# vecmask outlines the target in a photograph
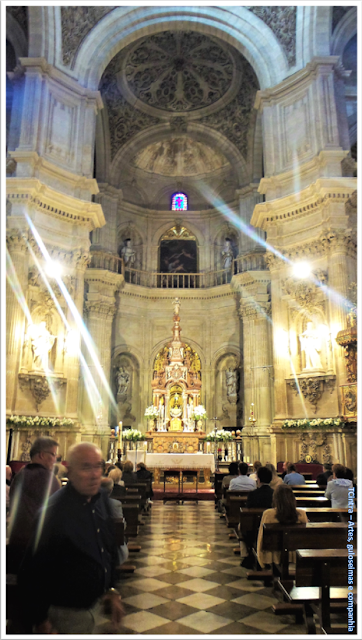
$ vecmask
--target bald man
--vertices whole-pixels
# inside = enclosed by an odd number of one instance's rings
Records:
[[[42,512],[38,522],[38,533],[29,548],[18,577],[18,582],[29,621],[35,633],[92,634],[95,624],[95,619],[100,603],[104,603],[111,616],[115,633],[123,615],[118,592],[114,589],[115,577],[115,568],[118,562],[114,527],[109,499],[106,492],[101,490],[102,464],[102,453],[93,443],[79,443],[68,450],[68,484],[51,497],[46,508]]]

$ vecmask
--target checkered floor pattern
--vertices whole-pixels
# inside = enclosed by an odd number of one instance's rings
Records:
[[[229,540],[225,521],[220,519],[211,502],[188,503],[180,504],[155,502],[152,507],[151,515],[143,517],[145,523],[136,541],[143,547],[139,553],[131,553],[129,561],[136,566],[136,571],[127,578],[122,579],[118,586],[121,593],[125,612],[121,634],[168,635],[220,635],[249,634],[253,635],[276,634],[292,635],[305,633],[305,626],[296,625],[293,616],[276,617],[270,608],[276,600],[273,596],[271,588],[265,588],[262,582],[251,582],[246,580],[246,570],[240,566],[240,558],[232,553],[236,540]],[[107,633],[105,620],[103,633]]]

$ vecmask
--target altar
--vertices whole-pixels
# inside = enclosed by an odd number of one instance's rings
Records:
[[[183,470],[188,469],[203,470],[205,480],[206,484],[210,482],[210,475],[215,472],[215,462],[213,454],[204,454],[200,452],[193,454],[170,454],[146,453],[146,466],[154,472],[155,483],[159,483],[160,474],[160,470],[173,469]]]

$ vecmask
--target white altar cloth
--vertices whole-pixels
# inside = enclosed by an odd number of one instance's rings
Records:
[[[146,461],[146,451],[142,449],[138,449],[137,452],[134,450],[127,450],[126,452],[126,456],[123,461],[128,460],[132,461],[132,462],[134,466],[134,470],[136,470],[136,464],[140,462],[147,464]]]
[[[215,466],[214,455],[201,453],[189,454],[170,454],[146,453],[146,464],[147,468],[168,469],[176,468],[181,469],[210,469],[213,474],[215,471]]]

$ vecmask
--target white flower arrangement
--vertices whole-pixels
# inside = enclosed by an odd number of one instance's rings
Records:
[[[150,405],[150,406],[146,408],[144,416],[147,418],[157,418],[159,414],[159,410],[154,405]]]
[[[203,405],[197,405],[194,409],[192,416],[193,419],[196,420],[206,419],[207,417],[206,410]]]
[[[142,434],[139,430],[133,429],[127,429],[122,433],[123,439],[130,441],[136,442],[137,441],[143,441],[146,439],[144,434]]]
[[[231,432],[221,429],[216,431],[216,435],[215,437],[215,433],[210,433],[206,436],[205,440],[209,442],[225,442],[233,440],[233,436],[232,436]]]
[[[56,427],[73,426],[75,422],[71,419],[67,418],[57,418],[34,416],[24,416],[10,415],[6,420],[8,425],[15,425],[19,427],[37,427],[35,428],[44,427],[42,428]]]
[[[295,428],[296,429],[321,428],[341,427],[343,428],[345,424],[344,421],[339,418],[330,418],[326,419],[314,419],[310,420],[306,419],[294,420],[285,420],[282,426],[283,429]]]

